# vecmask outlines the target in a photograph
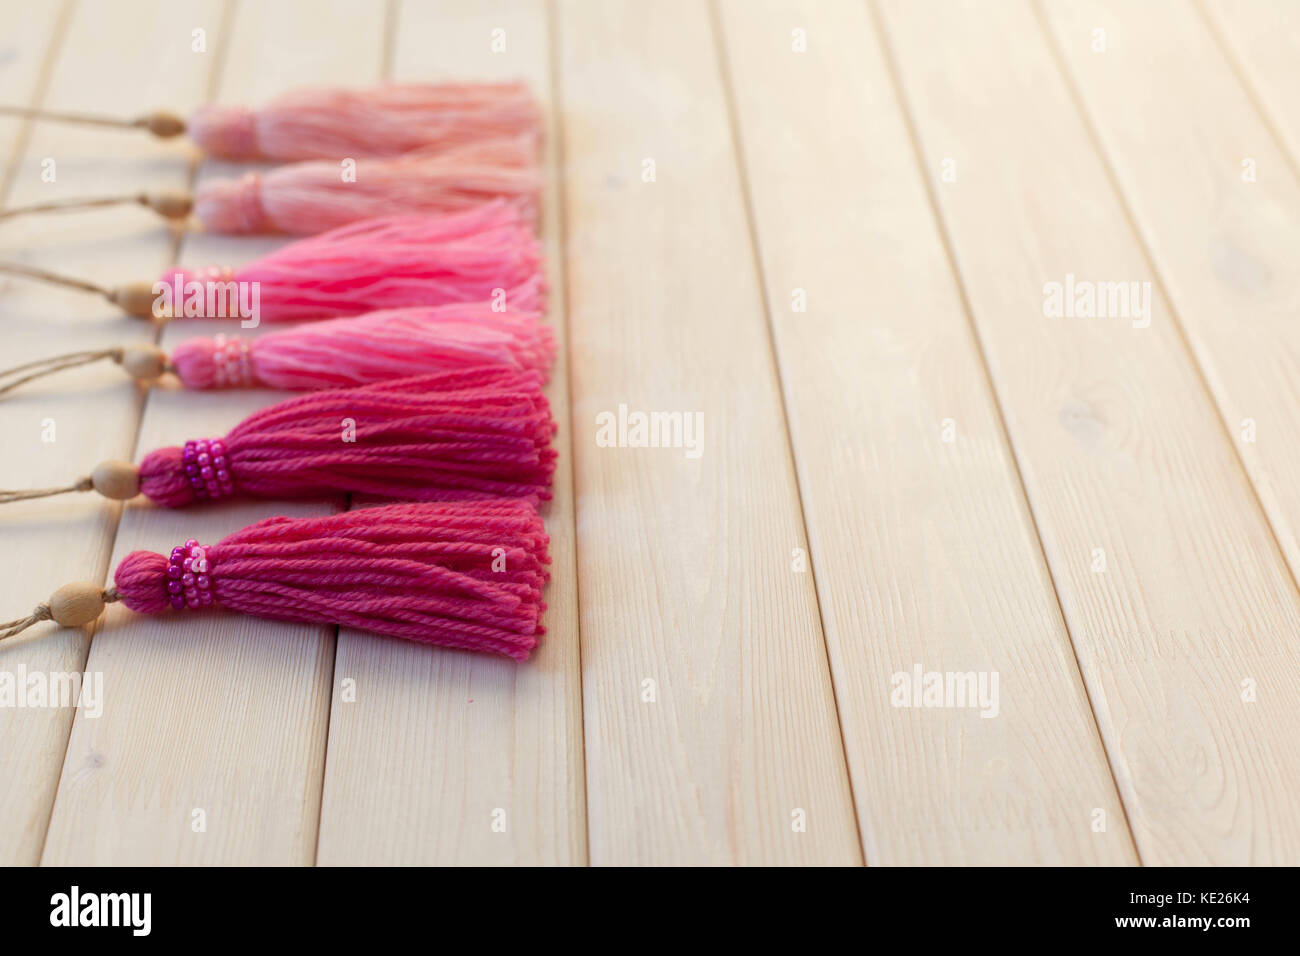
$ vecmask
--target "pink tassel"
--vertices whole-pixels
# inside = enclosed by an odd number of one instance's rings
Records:
[[[131,552],[115,570],[116,597],[136,613],[155,614],[170,609],[195,611],[214,604],[257,617],[343,626],[424,643],[498,654],[524,661],[541,636],[542,592],[548,578],[548,538],[532,501],[494,500],[474,503],[403,504],[346,512],[319,519],[272,518],[258,522],[206,548],[192,539],[166,556],[146,551]]]
[[[195,318],[209,311],[205,301],[197,302],[185,292],[187,283],[259,283],[260,320],[283,321],[353,315],[372,310],[493,300],[503,294],[509,311],[542,311],[545,286],[542,278],[540,245],[518,211],[501,200],[468,211],[446,216],[399,216],[360,222],[290,244],[257,261],[232,269],[173,270],[160,281],[171,285],[176,314]]]
[[[336,163],[345,157],[396,156],[423,148],[446,149],[483,139],[526,134],[536,139],[540,136],[540,111],[526,84],[518,82],[495,84],[417,84],[387,85],[368,89],[310,88],[290,92],[255,110],[219,105],[202,106],[190,119],[187,129],[194,142],[211,155],[228,159],[266,159],[280,161],[327,159]]]
[[[353,386],[440,371],[452,371],[474,366],[497,365],[549,375],[556,349],[553,332],[536,313],[515,314],[495,312],[487,302],[372,312],[362,316],[297,325],[253,339],[235,337],[197,338],[180,343],[171,353],[170,364],[185,386],[200,389],[258,386],[297,390]]]
[[[322,391],[278,403],[249,416],[222,439],[190,441],[185,447],[160,448],[145,457],[138,470],[138,490],[162,506],[181,507],[203,500],[242,495],[272,498],[312,497],[346,493],[377,498],[421,501],[496,496],[549,498],[556,454],[549,446],[556,428],[537,373],[489,367],[384,382],[356,388]]]
[[[342,181],[337,160],[300,163],[278,167],[266,173],[251,172],[237,180],[211,180],[198,189],[193,211],[208,230],[220,233],[278,233],[311,235],[364,219],[402,214],[439,214],[466,210],[493,198],[505,198],[518,208],[526,222],[535,224],[541,180],[536,164],[536,144],[529,136],[472,143],[447,151],[420,151],[392,159],[358,160],[355,181]]]

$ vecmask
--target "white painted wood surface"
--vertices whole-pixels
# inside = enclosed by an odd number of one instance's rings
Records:
[[[851,1],[723,3],[722,8],[730,73],[792,435],[863,841],[871,863],[1130,863],[1136,857],[979,351],[960,300],[866,4]],[[918,664],[925,671],[997,674],[998,709],[917,709],[892,706],[893,674],[911,675]],[[1103,834],[1089,826],[1097,809],[1113,822]],[[790,32],[806,30],[807,50],[794,52]],[[806,312],[794,309],[795,289],[807,296]]]
[[[1025,42],[1039,25],[1028,3],[977,4],[882,3],[887,35],[954,257],[976,322],[1087,688],[1144,863],[1293,863],[1300,851],[1300,820],[1293,797],[1300,780],[1297,650],[1288,636],[1300,632],[1300,601],[1273,537],[1155,277],[1046,42]],[[1047,314],[1045,287],[1072,275],[1085,282],[1152,282],[1149,326],[1140,315],[1066,318]],[[956,182],[941,180],[942,162],[955,158]],[[1258,689],[1254,701],[1244,700],[1247,680]]]

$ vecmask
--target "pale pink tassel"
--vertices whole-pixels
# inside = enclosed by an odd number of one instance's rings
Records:
[[[488,302],[380,311],[357,317],[297,325],[257,338],[220,337],[191,339],[178,345],[171,353],[170,364],[186,387],[207,389],[252,386],[265,386],[292,390],[342,387],[481,365],[496,365],[548,374],[556,354],[553,332],[535,313],[509,314],[494,311]]]
[[[160,281],[171,285],[178,318],[207,316],[207,310],[184,293],[187,283],[258,283],[261,321],[286,321],[356,315],[368,311],[459,302],[495,301],[511,312],[543,312],[545,287],[540,245],[518,210],[499,200],[465,212],[443,216],[399,216],[364,221],[289,244],[267,256],[238,268],[177,269],[163,275]],[[225,309],[223,314],[209,316],[237,318],[236,309]]]
[[[504,198],[517,206],[528,223],[535,223],[541,178],[536,166],[535,142],[528,136],[471,143],[446,151],[423,150],[392,159],[361,159],[356,161],[355,180],[344,181],[338,161],[303,162],[278,167],[266,173],[251,172],[239,179],[210,180],[198,189],[193,211],[208,230],[219,233],[277,233],[310,235],[364,219],[403,214],[438,214],[466,210],[491,199]]]
[[[218,105],[203,106],[189,119],[188,132],[198,146],[214,156],[230,159],[268,159],[273,160],[326,159],[334,161],[365,156],[396,156],[421,148],[446,149],[483,139],[524,134],[538,139],[540,132],[540,111],[526,84],[517,82],[494,84],[417,84],[387,85],[369,89],[311,88],[286,93],[257,110]]]

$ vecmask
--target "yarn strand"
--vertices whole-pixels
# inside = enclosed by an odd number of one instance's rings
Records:
[[[108,358],[120,363],[125,352],[120,346],[108,349],[74,352],[29,362],[0,371],[0,396],[28,382],[65,370],[87,365]]]
[[[36,607],[29,615],[8,622],[0,623],[0,642],[13,637],[26,630],[35,624],[53,619],[51,604],[43,602]],[[122,599],[117,587],[113,586],[100,592],[101,598],[105,605],[115,603]]]

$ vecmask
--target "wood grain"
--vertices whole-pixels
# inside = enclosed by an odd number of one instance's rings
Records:
[[[1294,441],[1300,427],[1300,279],[1293,252],[1300,247],[1300,184],[1202,20],[1186,5],[1164,2],[1139,5],[1070,2],[1050,5],[1045,19],[1130,210],[1212,392],[1227,431],[1244,462],[1293,572],[1300,571],[1300,452]],[[1075,41],[1091,23],[1104,25],[1111,37],[1110,50],[1098,57]],[[1134,109],[1130,92],[1139,82],[1144,90],[1143,107]],[[1153,57],[1161,67],[1147,74]]]
[[[261,621],[232,614],[167,615],[146,619],[117,608],[111,610],[92,647],[89,668],[104,672],[109,700],[100,720],[78,719],[74,726],[44,857],[46,863],[306,865],[314,861],[335,628]],[[367,84],[377,80],[384,49],[385,22],[362,0],[332,0],[328,3],[240,4],[225,36],[215,15],[210,22],[210,38],[229,43],[216,95],[224,101],[256,103],[286,88],[314,83]],[[242,502],[173,512],[136,502],[126,508],[112,565],[137,547],[164,552],[192,536],[209,543],[258,519],[278,514],[301,516],[324,513],[342,503]],[[269,390],[199,393],[163,387],[150,393],[141,428],[138,455],[153,447],[220,435],[250,412],[287,395]],[[236,263],[253,258],[277,242],[196,235],[187,240],[180,259],[187,265]],[[232,330],[230,320],[181,321],[166,327],[164,347],[193,335]],[[206,163],[202,175],[222,175],[238,171],[223,164]],[[348,45],[335,42],[341,24],[347,24]],[[193,14],[184,20],[187,39]]]
[[[1296,668],[1297,594],[1267,525],[1111,183],[1031,9],[1025,2],[991,5],[885,2],[887,42],[981,339],[1084,677],[1144,863],[1294,863],[1300,850],[1300,822],[1293,797],[1300,780],[1300,719],[1292,705],[1300,683]],[[1134,317],[1062,318],[1048,315],[1045,288],[1069,276],[1092,282],[1152,281],[1150,325]],[[955,159],[956,182],[939,178],[943,159]]]
[[[887,864],[1135,863],[1133,846],[978,349],[956,287],[868,10],[863,3],[726,2],[720,6],[749,186],[845,741],[868,862]],[[984,718],[976,701],[958,710],[892,707],[893,674],[911,674],[918,663],[926,671],[998,675],[998,709]],[[791,307],[796,288],[808,296],[806,312]],[[1102,833],[1091,827],[1097,810],[1111,822]],[[802,31],[807,48],[797,51],[796,29]]]
[[[559,6],[567,242],[590,854],[592,863],[854,863],[860,854],[811,574],[792,571],[792,549],[806,548],[799,502],[707,7],[677,3],[564,3]],[[703,413],[698,458],[681,447],[598,447],[597,416],[624,403],[629,411]]]
[[[61,31],[43,102],[46,107],[122,114],[139,104],[184,111],[202,99],[210,73],[209,60],[196,64],[190,49],[191,25],[218,15],[218,4],[132,0],[115,8],[94,4],[76,5]],[[0,430],[7,444],[0,460],[0,488],[50,487],[75,481],[102,459],[132,456],[142,399],[119,369],[97,364],[36,382],[0,399]],[[59,198],[121,194],[151,183],[160,188],[183,188],[193,163],[184,143],[160,143],[134,133],[48,124],[33,124],[6,197],[11,207]],[[103,581],[120,509],[91,493],[2,506],[4,562],[0,580],[0,618],[19,617],[70,580]],[[118,209],[80,215],[17,218],[0,223],[0,257],[108,284],[155,272],[173,255],[173,237],[139,210]],[[35,864],[39,859],[73,717],[72,707],[0,708],[0,863]],[[103,348],[152,338],[152,330],[94,297],[16,280],[0,280],[0,308],[4,322],[3,367],[80,349]],[[0,648],[0,671],[44,681],[84,669],[89,629],[61,630],[45,623]],[[29,95],[60,8],[56,3],[8,9],[3,45],[16,57],[6,69],[5,98]],[[132,692],[105,675],[106,707]]]
[[[1293,4],[1281,2],[1232,3],[1227,0],[1201,0],[1200,7],[1224,48],[1225,53],[1244,82],[1271,130],[1284,146],[1290,167],[1300,175],[1300,19]]]
[[[544,638],[537,652],[525,664],[372,637],[343,629],[339,638],[320,835],[320,864],[579,864],[587,861],[577,609],[563,276],[556,170],[556,115],[550,94],[551,62],[546,6],[539,0],[498,0],[492,3],[408,2],[399,5],[392,75],[401,82],[434,79],[527,79],[549,113],[542,232],[549,258],[551,321],[561,352],[548,393],[559,429],[554,500],[544,509],[553,560]]]

